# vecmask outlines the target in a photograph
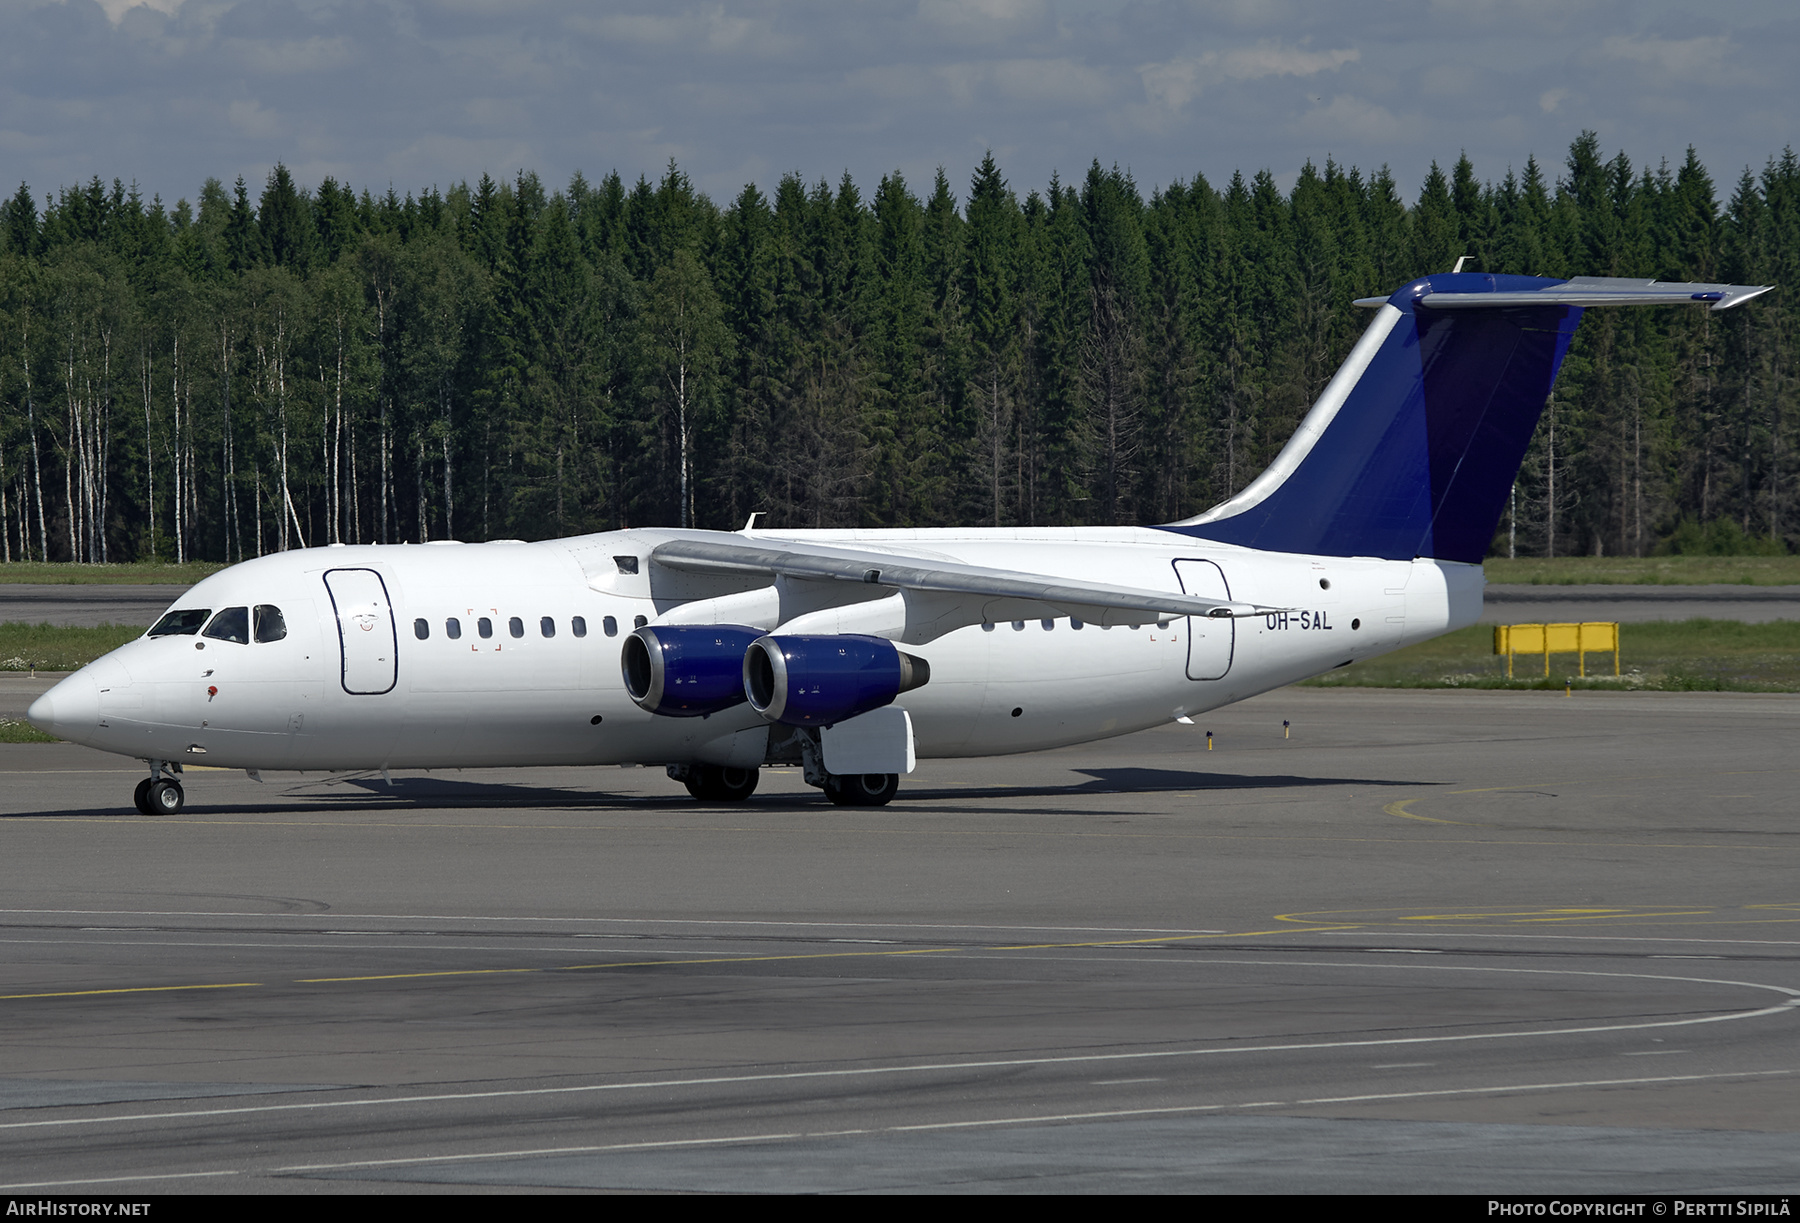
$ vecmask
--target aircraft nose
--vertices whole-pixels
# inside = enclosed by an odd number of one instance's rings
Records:
[[[92,731],[101,719],[98,688],[92,677],[82,671],[64,679],[34,701],[27,710],[27,720],[41,731],[64,738]]]

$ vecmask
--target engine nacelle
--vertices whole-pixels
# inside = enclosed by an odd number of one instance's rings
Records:
[[[929,666],[926,660],[904,653],[884,638],[854,634],[763,636],[751,643],[742,661],[742,686],[753,708],[770,721],[799,726],[824,726],[891,703],[898,694],[918,687],[929,681]]]
[[[761,630],[739,625],[661,625],[638,628],[624,640],[621,661],[626,690],[635,703],[651,713],[677,717],[698,717],[729,708],[744,701],[743,662],[749,645],[761,635]]]

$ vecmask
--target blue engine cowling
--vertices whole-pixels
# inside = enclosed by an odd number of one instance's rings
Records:
[[[638,628],[624,640],[621,662],[626,690],[637,705],[656,715],[697,718],[744,702],[743,663],[749,645],[761,635],[761,630],[739,625],[660,625]]]
[[[753,708],[768,720],[797,726],[826,726],[891,703],[899,693],[919,687],[930,679],[927,661],[898,650],[891,641],[879,637],[851,634],[814,636],[763,636],[751,643],[742,660],[742,685]]]

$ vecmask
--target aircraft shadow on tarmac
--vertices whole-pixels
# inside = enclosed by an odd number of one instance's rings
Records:
[[[1064,797],[1089,794],[1167,793],[1202,790],[1223,791],[1350,786],[1410,787],[1437,784],[1413,780],[1225,774],[1198,771],[1133,767],[1078,769],[1073,771],[1092,780],[1077,784],[1007,785],[903,788],[896,801],[971,800],[1034,797]],[[369,796],[422,805],[607,805],[620,800],[608,794],[521,785],[486,783],[435,777],[395,778],[391,786],[379,778],[360,778],[347,783]],[[752,806],[815,804],[820,796],[810,790],[803,793],[763,793],[747,801]],[[669,794],[624,799],[633,803],[664,803],[685,809],[696,804],[676,790]]]
[[[189,794],[189,812],[292,814],[307,809],[332,812],[418,810],[452,807],[569,808],[663,807],[679,810],[705,809],[672,786],[668,795],[619,794],[602,788],[588,789],[486,782],[430,775],[394,777],[391,783],[375,776],[313,781],[303,779],[286,786],[271,785],[269,799],[220,803],[199,787]],[[1391,788],[1426,788],[1445,783],[1433,780],[1368,777],[1311,777],[1286,774],[1237,774],[1138,767],[1074,769],[1089,780],[1075,784],[944,786],[903,788],[895,802],[947,802],[960,804],[1039,798],[1195,792],[1232,792],[1348,786]],[[742,804],[726,805],[739,810],[802,807],[826,810],[817,794],[808,792],[760,793]],[[128,805],[37,813],[21,812],[9,816],[87,817],[131,814]]]

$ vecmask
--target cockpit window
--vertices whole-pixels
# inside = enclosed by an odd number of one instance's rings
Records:
[[[211,609],[178,609],[166,613],[149,631],[147,636],[152,638],[173,635],[191,636],[196,634],[211,614]]]
[[[248,645],[250,638],[249,609],[245,607],[234,607],[221,610],[206,627],[202,635],[209,638]]]
[[[257,643],[267,643],[285,639],[287,632],[284,616],[278,607],[271,605],[257,605],[254,609],[254,636]]]

